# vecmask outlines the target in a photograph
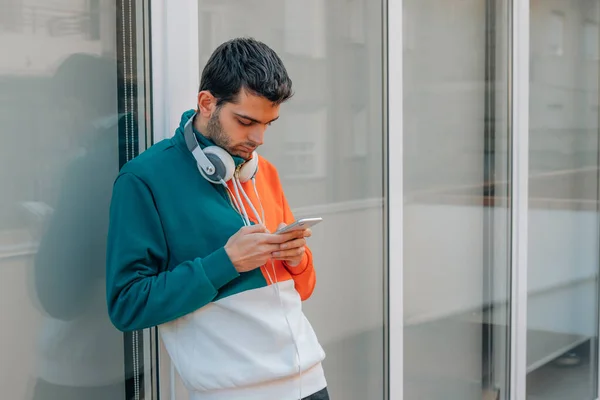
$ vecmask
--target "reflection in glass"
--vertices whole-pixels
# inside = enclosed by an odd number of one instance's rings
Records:
[[[403,220],[404,250],[404,399],[459,399],[463,400],[508,399],[508,324],[510,231],[509,174],[508,74],[509,48],[508,1],[462,0],[403,0],[403,45],[404,203]]]
[[[600,0],[574,0],[570,1],[537,1],[531,3],[531,56],[529,157],[530,163],[529,188],[528,307],[527,398],[531,400],[592,400],[597,398],[598,322],[598,274],[599,262],[598,197],[599,183],[598,64]]]
[[[107,316],[104,273],[108,211],[112,184],[125,154],[136,155],[139,144],[137,138],[138,102],[135,93],[137,67],[131,64],[135,43],[122,35],[135,34],[136,8],[121,7],[120,2],[73,0],[54,2],[1,0],[0,48],[9,49],[8,56],[0,58],[0,205],[0,300],[4,306],[0,312],[0,350],[3,362],[0,371],[1,398],[46,400],[123,399],[136,378],[126,362],[125,353],[135,350],[112,325]]]

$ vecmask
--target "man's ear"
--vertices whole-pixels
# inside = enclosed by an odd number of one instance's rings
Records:
[[[216,109],[216,105],[217,101],[215,97],[207,90],[198,92],[197,103],[197,113],[203,117],[203,118],[210,119],[211,116]]]

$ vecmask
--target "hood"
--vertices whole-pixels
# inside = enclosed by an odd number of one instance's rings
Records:
[[[176,135],[177,134],[183,135],[184,128],[186,124],[195,114],[195,110],[191,109],[186,111],[182,114],[179,126],[176,131]],[[199,132],[194,128],[194,132],[199,144],[202,149],[209,146],[217,146],[214,142]],[[236,167],[243,164],[247,161],[243,158],[235,155],[230,154],[235,162]]]

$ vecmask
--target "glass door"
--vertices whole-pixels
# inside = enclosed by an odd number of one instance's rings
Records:
[[[323,216],[324,222],[314,229],[309,244],[313,253],[317,280],[315,292],[302,307],[327,355],[323,363],[331,397],[349,400],[383,399],[385,395],[385,369],[386,355],[384,345],[386,293],[384,289],[386,266],[384,195],[384,114],[383,110],[384,52],[384,1],[360,0],[234,0],[230,1],[200,0],[180,9],[172,2],[159,2],[162,8],[158,23],[153,25],[153,35],[177,46],[163,46],[163,55],[157,64],[165,62],[163,83],[169,109],[166,113],[167,129],[154,132],[157,138],[171,137],[182,111],[195,107],[200,73],[210,55],[219,44],[234,37],[251,36],[271,46],[282,59],[293,82],[295,96],[281,107],[280,118],[266,130],[264,145],[257,151],[277,167],[288,200],[296,217]],[[168,353],[161,352],[161,395],[179,399],[187,398],[187,393],[176,373],[170,369]]]
[[[0,302],[4,305],[0,311],[0,384],[3,398],[44,400],[73,399],[134,399],[151,398],[149,332],[137,332],[125,335],[115,329],[108,319],[105,290],[105,259],[108,213],[112,184],[121,165],[147,146],[149,89],[147,78],[146,2],[91,0],[36,1],[2,0],[0,4],[0,48],[4,49],[0,63],[0,272]]]
[[[600,0],[460,1],[389,1],[395,15],[388,27],[390,34],[390,143],[390,191],[391,217],[390,271],[396,271],[391,282],[392,359],[391,382],[396,397],[430,399],[593,400],[599,397],[599,372],[600,164],[599,87],[600,65]],[[403,38],[402,51],[395,50],[398,36]],[[403,346],[394,345],[394,337],[402,337]],[[401,154],[401,162],[392,162],[394,154]],[[401,284],[402,296],[392,295]],[[402,384],[393,385],[400,373]]]
[[[510,55],[509,1],[495,0],[403,0],[402,5],[403,43],[390,41],[390,46],[403,46],[402,55],[403,80],[402,85],[402,221],[391,220],[390,224],[402,223],[402,281],[391,283],[403,285],[403,399],[509,399],[509,364],[511,218],[511,181],[509,65]],[[395,148],[390,146],[390,157],[394,157]]]
[[[573,0],[569,1],[530,1],[530,60],[529,198],[527,364],[527,398],[531,400],[592,400],[598,398],[598,283],[600,240],[598,212],[600,152],[598,115],[599,93],[598,89],[600,0]]]

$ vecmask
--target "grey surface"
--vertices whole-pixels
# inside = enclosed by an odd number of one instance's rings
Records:
[[[384,385],[383,378],[384,374],[383,347],[383,326],[382,329],[365,332],[344,339],[331,344],[324,343],[324,349],[327,355],[324,365],[328,386],[329,393],[332,399],[355,400],[376,400],[383,399],[384,393]]]
[[[598,396],[595,396],[591,381],[591,366],[586,345],[578,347],[578,353],[582,355],[582,359],[580,365],[571,367],[561,367],[551,363],[546,364],[545,366],[529,374],[527,381],[527,400],[593,400]]]

